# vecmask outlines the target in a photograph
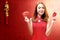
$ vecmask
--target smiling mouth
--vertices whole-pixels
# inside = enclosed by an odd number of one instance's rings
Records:
[[[42,14],[45,12],[41,11],[38,13]]]
[[[44,13],[44,11],[41,11],[41,13]]]

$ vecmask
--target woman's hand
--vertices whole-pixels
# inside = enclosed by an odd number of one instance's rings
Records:
[[[56,17],[57,13],[55,11],[52,16],[54,16],[52,18],[52,22],[55,22],[56,21]]]
[[[28,19],[29,11],[24,11],[23,13],[24,21],[28,23],[29,23],[29,17]]]
[[[55,22],[56,21],[56,17],[53,17],[52,20],[52,22]]]
[[[23,12],[24,21],[27,22],[28,29],[29,31],[29,33],[32,37],[33,32],[32,23],[32,18],[28,18],[29,13],[30,12],[27,11]]]
[[[26,17],[24,17],[25,22],[29,23],[29,19],[26,15]]]
[[[47,37],[51,32],[51,30],[53,25],[56,20],[56,13],[54,12],[52,16],[52,21],[50,25],[49,22],[49,18],[48,21],[46,33]]]

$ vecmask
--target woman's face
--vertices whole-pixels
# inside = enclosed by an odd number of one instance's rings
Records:
[[[42,4],[38,4],[37,9],[38,15],[43,15],[45,10],[44,7],[44,5]]]

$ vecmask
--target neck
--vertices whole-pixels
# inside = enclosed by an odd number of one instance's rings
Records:
[[[41,18],[41,15],[38,15],[38,18]]]

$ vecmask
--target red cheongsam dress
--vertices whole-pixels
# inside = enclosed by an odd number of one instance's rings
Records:
[[[35,22],[32,23],[33,31],[32,40],[47,40],[47,36],[45,35],[47,24],[47,22],[43,21],[42,20],[37,18],[37,21]],[[38,22],[39,19],[41,21],[39,22]]]

